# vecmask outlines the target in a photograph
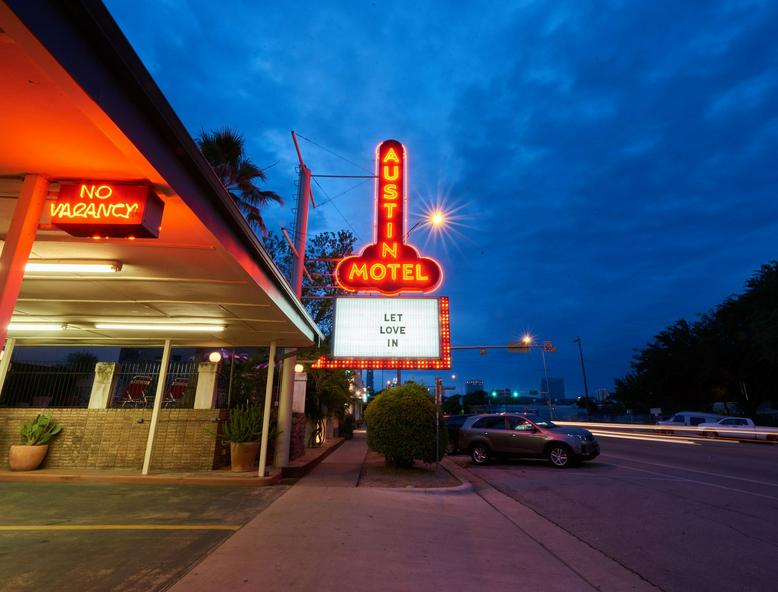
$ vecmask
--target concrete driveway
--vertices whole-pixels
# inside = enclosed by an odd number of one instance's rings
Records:
[[[60,591],[159,590],[167,587],[210,551],[263,510],[288,488],[284,486],[251,488],[196,485],[141,485],[53,483],[0,483],[0,560],[1,588],[6,592],[30,591],[53,587]]]

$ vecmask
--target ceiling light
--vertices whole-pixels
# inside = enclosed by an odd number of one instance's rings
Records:
[[[41,332],[50,331],[60,331],[65,329],[65,325],[61,324],[55,324],[51,323],[47,324],[43,323],[11,323],[7,327],[8,331],[37,331]]]
[[[27,262],[25,271],[29,273],[111,273],[120,271],[122,267],[122,263],[117,261],[61,260],[54,260],[32,259]]]
[[[117,330],[142,331],[164,331],[173,332],[177,331],[186,332],[221,332],[226,328],[222,325],[207,325],[203,324],[199,325],[186,324],[152,324],[118,323],[98,323],[94,325],[96,329]]]

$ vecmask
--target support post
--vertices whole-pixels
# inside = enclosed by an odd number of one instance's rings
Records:
[[[268,367],[263,418],[263,423],[261,439],[258,476],[265,477],[268,445],[268,436],[270,420],[270,414],[272,403],[272,391],[275,368],[276,342],[271,341],[268,360]]]
[[[586,373],[583,353],[582,348],[581,338],[577,337],[574,341],[578,345],[581,367],[584,386],[585,396],[588,400],[589,396],[588,383]]]
[[[15,338],[8,338],[5,342],[5,346],[3,350],[2,357],[0,360],[0,400],[2,397],[2,392],[10,365],[16,340]]]
[[[297,203],[297,211],[295,229],[295,248],[297,255],[294,259],[291,278],[292,286],[298,299],[302,296],[303,275],[305,271],[305,255],[306,251],[309,202],[312,198],[311,187],[311,171],[304,162],[295,133],[292,130],[292,137],[298,157],[300,170],[298,186]],[[275,466],[282,467],[287,465],[289,461],[292,415],[294,378],[293,370],[296,364],[297,360],[296,355],[284,359],[282,379],[279,395],[278,424],[279,428],[276,437],[276,443]]]
[[[39,175],[26,175],[11,220],[0,257],[0,344],[6,340],[8,324],[11,320],[22,282],[26,265],[36,234],[49,186],[48,180]]]
[[[294,369],[296,362],[296,356],[292,356],[284,359],[282,369],[278,414],[278,419],[274,465],[279,468],[289,464],[290,452],[294,390]]]
[[[88,404],[88,409],[105,409],[110,407],[111,400],[117,379],[117,371],[118,363],[114,362],[97,362],[95,368],[95,374]]]
[[[216,405],[218,381],[218,371],[219,363],[209,362],[200,362],[198,365],[198,375],[193,409],[213,409]]]
[[[164,397],[164,389],[167,378],[171,347],[171,342],[168,338],[164,343],[163,353],[156,389],[151,421],[147,441],[142,472],[146,476],[149,472],[152,455],[155,436],[163,397]]]

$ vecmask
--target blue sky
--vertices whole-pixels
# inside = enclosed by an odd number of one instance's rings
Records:
[[[702,313],[739,289],[759,265],[775,257],[778,232],[778,3],[722,1],[688,2],[314,2],[280,3],[181,1],[131,2],[112,0],[106,4],[192,135],[228,124],[244,133],[252,159],[269,169],[267,187],[288,198],[286,207],[273,206],[265,213],[269,228],[291,225],[296,157],[289,132],[293,129],[349,161],[304,140],[302,148],[313,173],[360,174],[372,170],[373,147],[384,138],[397,138],[409,149],[410,211],[442,198],[461,215],[457,233],[446,241],[428,241],[422,233],[411,238],[443,263],[447,278],[439,293],[451,297],[454,344],[503,344],[527,330],[559,347],[549,358],[553,375],[565,378],[569,395],[581,394],[582,383],[574,337],[582,336],[590,388],[611,387],[613,378],[626,373],[632,353],[670,322]],[[458,386],[470,377],[483,378],[488,388],[538,389],[542,367],[539,355],[458,353],[453,360]],[[365,183],[311,213],[311,232],[351,227],[365,243],[372,237],[372,186]],[[320,181],[319,202],[352,188],[355,181]]]

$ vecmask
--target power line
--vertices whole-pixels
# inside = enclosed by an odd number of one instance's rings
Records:
[[[361,238],[353,226],[347,218],[343,214],[324,189],[318,181],[314,178],[313,180],[323,193],[328,200],[328,201],[324,203],[331,203],[331,204],[346,223],[360,242],[362,242]]]
[[[321,206],[331,202],[330,201],[334,200],[343,195],[367,183],[370,179],[366,179],[349,188],[338,193],[329,198],[329,200],[317,205]]]
[[[302,135],[298,133],[295,134],[300,138],[303,139],[325,151],[355,166],[372,174],[373,174],[373,171],[341,155],[330,149],[325,147]]]

